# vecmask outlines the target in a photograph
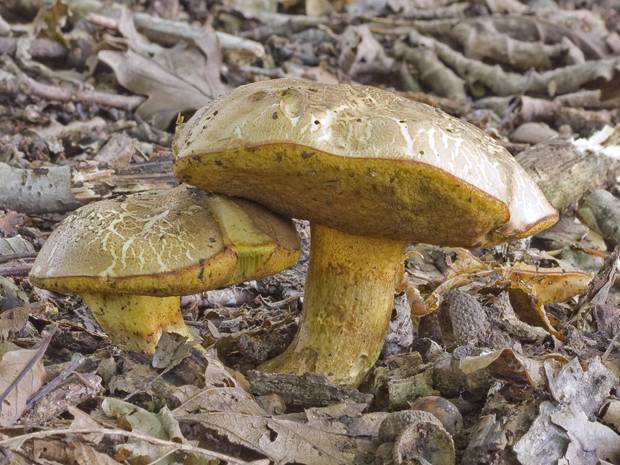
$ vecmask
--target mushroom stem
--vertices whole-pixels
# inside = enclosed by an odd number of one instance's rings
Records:
[[[392,313],[396,275],[408,242],[369,238],[347,234],[324,226],[311,225],[310,263],[305,285],[304,307],[299,330],[293,342],[281,355],[262,364],[259,369],[266,372],[293,372],[301,374],[309,371],[324,374],[335,384],[352,387],[359,385],[377,359],[383,346]]]
[[[172,332],[187,336],[190,341],[194,338],[185,324],[180,308],[180,296],[164,297],[158,297],[139,295],[92,293],[80,293],[80,295],[90,308],[97,321],[108,336],[113,344],[124,350],[143,350],[152,354],[163,331]]]

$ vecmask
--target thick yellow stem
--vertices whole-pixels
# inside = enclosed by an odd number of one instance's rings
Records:
[[[178,333],[190,339],[194,339],[184,322],[180,308],[180,296],[158,297],[125,294],[81,293],[80,295],[90,308],[97,321],[108,336],[113,344],[124,350],[143,350],[152,354],[163,331]]]
[[[262,364],[259,369],[267,372],[302,373],[310,371],[324,374],[335,384],[353,387],[359,385],[377,359],[383,346],[393,307],[395,279],[407,242],[348,235],[323,226],[311,225],[311,239],[310,262],[305,287],[304,308],[299,330],[293,342],[283,354]]]

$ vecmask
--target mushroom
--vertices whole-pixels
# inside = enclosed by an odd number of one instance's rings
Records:
[[[79,209],[63,221],[50,236],[35,260],[29,279],[35,286],[62,293],[78,293],[88,305],[102,328],[114,344],[125,350],[145,350],[152,353],[163,331],[179,333],[192,339],[192,335],[185,324],[180,309],[180,297],[252,279],[261,279],[294,265],[300,256],[301,247],[294,225],[263,207],[247,200],[227,198],[182,185],[174,189],[146,192],[93,203]]]
[[[205,105],[185,124],[179,124],[173,148],[176,158],[172,170],[181,181],[210,191],[252,199],[286,216],[311,220],[310,264],[305,286],[305,301],[299,331],[288,350],[259,367],[267,372],[320,372],[339,385],[357,386],[375,362],[383,344],[392,309],[395,276],[409,241],[448,246],[479,248],[529,236],[556,223],[558,215],[529,176],[505,149],[477,128],[431,107],[373,87],[323,84],[281,79],[244,85]]]

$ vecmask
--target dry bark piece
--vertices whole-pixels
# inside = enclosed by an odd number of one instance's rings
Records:
[[[410,240],[435,244],[476,247],[500,243],[535,233],[557,222],[557,215],[528,176],[507,152],[483,132],[430,107],[372,87],[333,86],[283,79],[244,85],[206,105],[185,124],[179,125],[173,148],[176,158],[172,171],[183,181],[207,190],[253,199],[286,215],[311,220],[312,244],[301,328],[292,345],[282,355],[263,364],[261,370],[302,373],[308,371],[324,373],[338,384],[354,386],[360,383],[380,353],[391,314],[395,278],[404,249]]]
[[[565,125],[570,127],[572,133],[580,135],[582,137],[590,137],[596,132],[601,130],[606,126],[612,125],[612,120],[616,114],[602,109],[594,110],[585,110],[581,108],[576,108],[564,107],[559,110],[554,123],[555,128],[560,128]]]
[[[406,408],[410,402],[420,397],[438,395],[440,393],[433,388],[434,380],[434,371],[431,364],[425,364],[419,352],[412,352],[386,358],[386,367],[377,369],[373,388],[376,397],[374,403],[378,408],[387,409],[397,409]]]
[[[92,373],[83,376],[73,377],[63,383],[35,404],[33,408],[26,413],[22,418],[22,422],[26,424],[38,425],[47,422],[51,419],[67,411],[70,406],[75,406],[100,394],[102,390],[101,382],[102,378]]]
[[[293,265],[298,259],[301,249],[298,236],[292,223],[249,201],[213,195],[183,185],[171,190],[155,191],[98,202],[83,207],[60,224],[41,250],[30,275],[30,281],[36,286],[62,293],[79,293],[86,302],[104,330],[116,345],[127,350],[146,350],[152,354],[163,331],[175,332],[191,338],[180,311],[180,295],[193,294],[234,283],[266,277]]]
[[[0,192],[0,208],[9,209],[29,214],[64,213],[72,211],[89,202],[107,197],[111,194],[124,194],[153,189],[171,188],[178,185],[178,180],[171,175],[171,160],[165,157],[150,161],[132,164],[125,169],[111,170],[105,165],[93,166],[89,164],[81,164],[73,168],[66,166],[53,166],[34,169],[19,169],[0,162],[0,185],[8,187]]]
[[[258,371],[250,371],[245,375],[250,384],[250,393],[263,396],[272,393],[279,395],[284,401],[286,405],[300,407],[312,407],[329,405],[347,401],[369,404],[372,400],[372,394],[363,394],[356,390],[334,385],[323,375],[312,373],[306,373],[302,375],[278,373],[265,373]]]
[[[558,138],[537,145],[517,155],[516,159],[531,176],[543,192],[550,203],[559,211],[571,210],[587,192],[608,187],[616,183],[616,179],[620,174],[620,145],[618,144],[620,132],[609,126],[588,139],[573,140]],[[597,163],[591,163],[594,156]]]

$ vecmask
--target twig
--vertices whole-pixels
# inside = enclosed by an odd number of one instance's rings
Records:
[[[30,95],[35,95],[49,100],[58,101],[79,101],[96,103],[101,105],[132,110],[141,104],[146,98],[139,96],[126,96],[88,90],[74,90],[42,84],[22,73],[6,79],[0,83],[0,93],[22,93]]]
[[[35,258],[37,255],[37,253],[21,253],[17,254],[13,254],[2,256],[0,256],[0,264],[6,263],[11,261],[14,260],[30,258]]]
[[[602,362],[605,362],[611,352],[612,351],[617,340],[620,336],[620,331],[618,331],[614,336],[605,352],[602,356],[601,358]]]
[[[32,39],[29,44],[29,53],[34,57],[61,58],[67,56],[68,49],[59,43],[48,39]],[[0,54],[14,55],[17,49],[17,38],[0,37]]]
[[[54,325],[49,332],[48,336],[44,339],[35,356],[28,364],[25,368],[17,377],[8,387],[5,391],[0,398],[0,405],[2,405],[9,395],[19,384],[24,378],[32,369],[35,365],[44,355],[54,334],[57,332],[58,326]]]
[[[265,300],[262,296],[263,295],[259,295],[256,299],[256,303],[262,304],[270,308],[278,308],[286,306],[295,301],[299,299],[299,297],[297,296],[290,297],[286,299],[276,302],[269,302]]]
[[[22,264],[14,266],[4,269],[0,270],[0,276],[27,276],[32,268],[32,264]]]
[[[6,465],[9,461],[13,462],[12,459],[14,454],[11,450],[4,447],[0,447],[0,452],[2,452],[4,456],[3,460],[0,463],[0,465]]]
[[[44,397],[60,385],[64,380],[70,376],[77,367],[81,364],[85,357],[79,353],[74,353],[70,361],[58,376],[44,386],[36,393],[29,398],[27,402],[27,409],[32,408],[36,402],[40,401]]]
[[[54,429],[25,434],[0,441],[0,447],[9,447],[13,444],[22,444],[26,441],[32,439],[44,438],[56,435],[72,435],[96,433],[98,434],[115,435],[141,440],[155,445],[173,447],[175,451],[179,451],[197,454],[222,460],[232,464],[247,465],[247,462],[237,458],[216,452],[185,444],[181,444],[156,438],[140,432],[131,431],[127,431],[119,429],[110,430],[102,428],[100,429],[89,428],[63,429]]]
[[[514,98],[510,104],[499,125],[500,128],[503,127],[506,122],[514,110],[520,102],[522,97],[525,95],[532,81],[532,77],[534,72],[534,68],[533,67],[529,69],[526,78],[527,78],[518,98]]]

